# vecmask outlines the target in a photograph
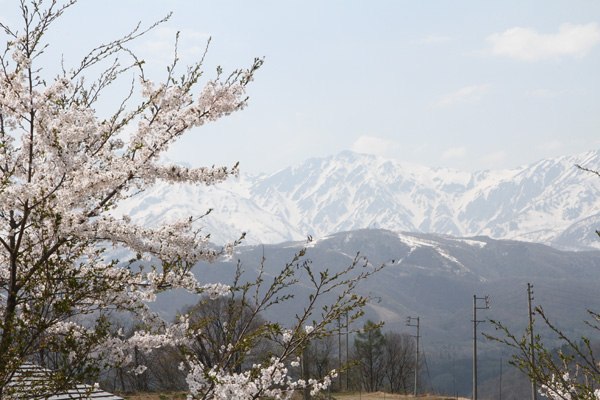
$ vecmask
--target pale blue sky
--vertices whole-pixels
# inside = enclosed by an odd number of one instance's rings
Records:
[[[231,165],[240,160],[243,172],[270,172],[310,157],[331,155],[350,148],[434,167],[450,167],[472,171],[494,168],[511,168],[543,158],[600,148],[600,2],[595,0],[491,1],[275,1],[105,0],[80,2],[59,21],[49,38],[55,42],[49,52],[65,53],[65,62],[75,63],[86,48],[116,38],[140,21],[147,25],[173,11],[172,19],[140,40],[134,48],[147,62],[149,75],[162,80],[165,65],[169,62],[176,29],[181,31],[181,58],[184,63],[200,56],[208,36],[213,37],[206,63],[206,77],[213,77],[216,64],[228,71],[250,65],[254,57],[265,57],[266,62],[249,89],[250,103],[247,110],[192,132],[169,152],[171,158],[197,165]],[[0,18],[7,23],[15,21],[16,0],[0,0]]]

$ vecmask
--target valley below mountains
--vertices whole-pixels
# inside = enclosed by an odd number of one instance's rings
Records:
[[[525,394],[529,387],[523,375],[509,368],[510,349],[485,339],[482,334],[501,335],[490,323],[490,319],[502,322],[518,335],[523,335],[528,324],[526,283],[533,284],[535,306],[542,306],[550,319],[571,338],[597,337],[597,333],[582,322],[590,319],[585,309],[600,311],[600,251],[563,251],[541,244],[507,240],[498,240],[482,236],[463,238],[437,234],[401,233],[380,229],[364,229],[338,233],[317,239],[269,245],[241,246],[237,248],[233,258],[196,266],[196,276],[204,282],[232,282],[239,261],[244,271],[244,281],[254,281],[264,256],[265,282],[269,282],[275,274],[303,248],[307,248],[306,258],[310,260],[315,273],[325,270],[337,272],[349,265],[359,252],[368,260],[367,268],[386,263],[386,267],[359,285],[357,292],[369,298],[365,314],[353,328],[360,328],[368,319],[385,322],[383,329],[415,335],[414,328],[406,326],[406,317],[420,317],[421,346],[430,370],[423,372],[425,381],[438,393],[468,395],[471,389],[473,330],[473,296],[490,298],[490,309],[478,311],[478,349],[480,361],[479,376],[482,394],[488,381],[491,393],[496,393],[500,361],[504,362],[505,383],[512,387],[509,379],[518,380]],[[288,325],[308,300],[311,290],[307,276],[302,276],[299,284],[290,289],[295,299],[272,308],[264,317]],[[180,292],[162,296],[156,305],[163,316],[173,316],[186,304],[194,303],[198,297]],[[536,332],[542,335],[550,347],[558,344],[540,320],[535,323]]]
[[[273,245],[239,246],[231,259],[221,259],[212,264],[198,264],[195,275],[203,282],[232,282],[239,261],[244,271],[244,280],[251,281],[256,277],[263,258],[266,277],[273,276],[303,248],[307,248],[306,259],[311,261],[315,273],[325,270],[337,272],[348,266],[358,254],[369,262],[365,268],[387,264],[384,269],[360,284],[357,292],[374,300],[368,303],[365,318],[385,321],[385,329],[404,331],[406,316],[422,316],[423,334],[429,345],[438,350],[448,348],[450,353],[468,354],[472,341],[473,296],[490,296],[491,308],[480,313],[482,318],[506,322],[520,330],[527,326],[527,302],[526,287],[528,282],[534,285],[535,295],[534,305],[542,305],[550,317],[555,316],[562,322],[566,333],[577,334],[584,328],[582,321],[589,318],[585,309],[600,309],[600,296],[597,289],[600,285],[600,251],[562,251],[540,244],[480,237],[460,238],[437,234],[401,233],[380,229],[364,229],[335,234],[311,241],[289,242]],[[194,302],[195,296],[175,292],[176,302],[163,297],[160,302],[163,315],[176,315],[178,304]],[[285,322],[296,314],[291,303],[284,310],[274,309],[269,319]],[[310,292],[310,285],[302,281],[293,290],[301,305]]]

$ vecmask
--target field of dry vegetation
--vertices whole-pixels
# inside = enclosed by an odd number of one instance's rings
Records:
[[[415,397],[411,395],[404,395],[392,394],[380,392],[374,393],[331,393],[331,400],[412,400],[416,399],[421,400],[470,400],[465,398],[459,397],[460,398],[435,395],[426,395]],[[162,394],[152,393],[139,394],[130,396],[122,396],[127,400],[182,400],[186,398],[186,394],[180,392],[178,393],[166,393]],[[292,400],[302,400],[303,398],[301,393],[297,392],[292,396]],[[328,395],[322,395],[318,397],[314,397],[313,399],[324,400],[328,399]]]

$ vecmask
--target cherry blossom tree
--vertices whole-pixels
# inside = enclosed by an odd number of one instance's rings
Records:
[[[515,334],[505,325],[498,321],[491,321],[497,330],[503,332],[501,336],[484,335],[489,339],[510,347],[514,352],[510,363],[518,368],[527,375],[531,382],[537,385],[539,393],[553,400],[600,400],[600,364],[598,360],[598,344],[587,337],[581,337],[579,341],[569,337],[551,321],[541,306],[535,308],[534,313],[541,318],[545,327],[554,334],[561,344],[560,348],[550,349],[543,341],[540,335],[532,335],[533,323],[527,328],[524,335]],[[600,331],[600,313],[587,309],[591,320],[584,323],[596,332]],[[600,176],[600,172],[596,169],[588,168],[577,164],[574,166],[580,170]],[[600,235],[600,230],[596,230],[596,234]]]
[[[268,322],[255,330],[242,327],[221,350],[220,358],[210,368],[190,352],[181,367],[186,372],[192,398],[255,398],[263,396],[287,397],[296,386],[320,390],[329,380],[307,382],[290,377],[287,368],[312,338],[326,336],[331,322],[344,312],[354,310],[353,317],[359,317],[365,299],[352,293],[357,283],[379,268],[362,269],[354,274],[358,258],[343,272],[314,274],[302,251],[266,286],[262,274],[253,284],[242,284],[238,277],[232,285],[198,282],[192,268],[199,261],[212,261],[224,254],[232,254],[236,242],[215,249],[199,226],[202,215],[165,223],[157,227],[139,226],[126,216],[118,217],[115,211],[120,201],[154,185],[159,180],[174,183],[214,185],[238,173],[237,167],[189,168],[160,162],[161,156],[184,133],[246,107],[246,88],[264,61],[256,58],[248,69],[237,70],[226,76],[219,68],[214,78],[201,82],[202,60],[180,70],[176,54],[163,81],[152,81],[144,72],[143,63],[127,46],[149,30],[137,27],[127,35],[92,49],[74,68],[63,67],[60,75],[48,78],[40,57],[46,48],[46,33],[77,0],[20,0],[21,26],[0,25],[9,39],[0,58],[0,398],[46,397],[69,388],[74,382],[93,380],[105,367],[131,364],[131,349],[148,352],[165,345],[185,348],[197,338],[203,324],[191,324],[185,314],[174,323],[163,322],[148,306],[162,290],[182,289],[213,299],[224,295],[235,296],[251,306],[253,315],[290,297],[285,291],[297,282],[296,274],[302,272],[311,277],[313,291],[295,325],[287,328]],[[259,341],[259,334],[280,344],[260,362],[243,371],[231,369],[241,361],[230,362]],[[125,76],[137,76],[109,116],[100,116],[95,109],[108,87],[121,86]],[[127,338],[111,330],[111,314],[127,313],[146,328]],[[27,360],[47,366],[51,358],[54,370],[33,381],[19,367]],[[128,250],[132,256],[127,260],[113,260],[106,250],[112,246]],[[317,298],[334,292],[333,303],[321,309],[316,319]],[[144,366],[137,366],[135,373],[144,373]],[[250,288],[256,288],[254,297],[249,295]]]
[[[535,383],[539,393],[553,400],[600,400],[600,365],[597,359],[597,344],[593,343],[589,338],[583,337],[578,341],[570,338],[557,327],[547,316],[542,307],[535,307],[535,314],[541,318],[544,326],[548,328],[562,344],[559,348],[550,349],[539,334],[535,335],[531,344],[529,334],[532,326],[528,327],[524,335],[519,335],[510,331],[508,327],[497,321],[491,321],[495,328],[503,334],[498,337],[490,335],[484,335],[489,339],[507,346],[513,350],[512,358],[509,362],[527,375],[531,382]],[[593,321],[585,323],[590,327],[596,330],[600,330],[600,315],[592,311],[588,311]]]

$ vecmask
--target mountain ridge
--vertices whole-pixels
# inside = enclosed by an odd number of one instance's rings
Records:
[[[308,236],[319,237],[338,232],[367,228],[384,228],[389,230],[445,234],[455,236],[488,236],[495,239],[510,239],[541,243],[564,249],[582,250],[600,248],[600,241],[596,240],[594,226],[600,227],[600,206],[595,198],[600,191],[600,177],[575,168],[575,163],[594,169],[600,166],[600,150],[546,159],[513,169],[468,172],[444,168],[433,168],[347,151],[321,158],[312,158],[272,173],[253,176],[242,173],[239,178],[213,187],[194,187],[161,183],[120,205],[118,212],[128,214],[136,222],[152,225],[156,221],[202,215],[209,209],[216,210],[202,220],[202,225],[216,244],[234,240],[246,231],[246,244],[273,243],[302,239]]]
[[[343,270],[357,257],[367,263],[359,269],[385,264],[387,266],[357,286],[356,293],[371,299],[366,306],[364,319],[385,320],[386,329],[403,331],[407,315],[420,315],[427,324],[426,338],[437,351],[450,343],[459,354],[469,354],[472,341],[471,331],[473,295],[489,294],[492,300],[492,308],[486,312],[486,318],[502,321],[519,330],[524,330],[528,322],[527,316],[526,283],[530,282],[536,286],[535,305],[542,305],[552,318],[557,318],[566,333],[576,337],[589,328],[581,322],[588,318],[586,307],[597,311],[600,307],[600,299],[597,295],[600,264],[600,251],[562,251],[542,244],[507,240],[498,240],[483,236],[463,238],[437,234],[397,232],[381,229],[362,229],[329,235],[318,239],[288,242],[277,244],[236,247],[234,257],[219,259],[213,264],[199,263],[194,270],[197,277],[207,282],[231,282],[239,264],[243,265],[244,275],[242,282],[253,282],[262,267],[264,276],[273,276],[301,250],[306,249],[304,260],[309,260],[314,273],[326,270],[333,273]],[[161,314],[173,316],[180,305],[197,302],[197,295],[177,292],[165,295],[156,305]],[[287,325],[305,304],[301,301],[288,303],[266,313],[265,317]],[[300,276],[299,284],[288,289],[298,299],[305,299],[311,291],[308,276]],[[334,299],[338,292],[330,294]],[[484,329],[494,330],[489,325]]]

